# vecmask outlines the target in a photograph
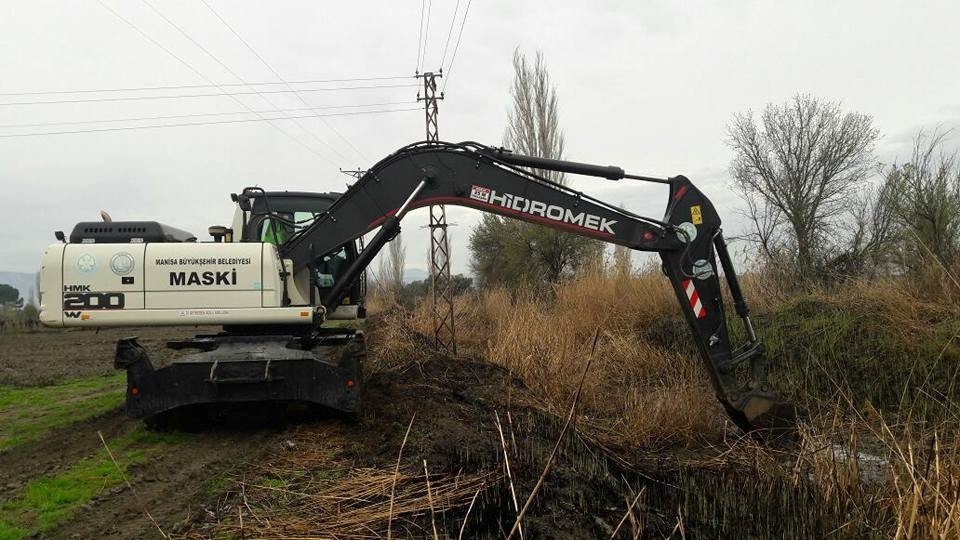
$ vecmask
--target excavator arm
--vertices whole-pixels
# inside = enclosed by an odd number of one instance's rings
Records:
[[[292,260],[295,272],[310,266],[321,257],[379,227],[379,231],[321,303],[329,310],[337,306],[352,282],[363,272],[382,247],[398,234],[400,221],[410,209],[437,204],[459,205],[538,224],[638,250],[658,252],[662,260],[663,269],[675,293],[717,397],[735,423],[744,430],[779,428],[793,423],[797,411],[768,388],[763,344],[758,340],[721,229],[721,220],[709,199],[684,176],[661,179],[627,174],[620,168],[524,156],[474,143],[446,143],[428,142],[406,146],[376,164],[310,225],[300,230],[278,249],[282,258]],[[669,186],[669,200],[662,220],[636,215],[544,178],[536,170],[549,170],[616,180],[629,179],[662,183]],[[729,287],[734,307],[744,327],[745,343],[738,347],[732,345],[721,292],[720,268]]]

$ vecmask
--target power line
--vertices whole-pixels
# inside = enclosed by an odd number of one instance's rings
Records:
[[[284,113],[310,111],[349,108],[378,107],[396,105],[410,105],[417,102],[405,101],[398,101],[394,102],[387,102],[363,104],[337,105],[314,107],[280,109],[274,110],[236,111],[209,113],[199,113],[176,115],[119,118],[113,119],[65,121],[19,124],[0,124],[0,129],[55,126],[126,122],[148,121],[204,117],[213,116],[224,116],[246,114],[266,114],[278,112]]]
[[[442,88],[441,93],[445,92],[445,88],[449,82],[450,74],[455,59],[458,51],[465,25],[472,1],[473,0],[468,0],[463,19],[461,24],[456,43],[453,53],[451,57],[450,63],[447,67],[446,77]]]
[[[297,84],[320,84],[340,82],[359,82],[409,79],[413,76],[404,75],[400,76],[370,77],[331,79],[296,80],[292,81],[266,82],[231,83],[198,85],[179,85],[115,88],[68,90],[46,91],[12,92],[0,93],[0,96],[24,96],[70,94],[95,93],[122,92],[185,89],[196,89],[225,87],[241,87],[264,86],[286,84],[290,85]]]
[[[245,82],[243,78],[223,62],[219,58],[190,35],[173,21],[161,12],[147,0],[140,1],[175,29],[179,33],[213,60],[241,83]],[[346,160],[347,158],[331,145],[320,138],[317,134],[310,130],[299,121],[294,119],[294,123],[301,129],[311,138],[319,144],[327,148],[342,159]],[[255,88],[250,88],[256,93],[258,97],[275,110],[280,109],[277,105],[265,97]]]
[[[424,31],[423,42],[423,54],[421,60],[421,71],[423,70],[426,59],[427,47],[429,36],[429,29],[431,16],[432,6],[432,0],[427,0],[427,10],[426,27]]]
[[[291,90],[297,98],[304,106],[309,107],[309,105],[303,97],[289,84],[284,79],[249,43],[219,14],[207,0],[201,0],[206,7],[248,50],[281,82],[285,85],[287,89]],[[344,142],[359,156],[364,160],[369,161],[369,159],[350,141],[324,119],[321,118],[321,122],[332,131]]]
[[[102,0],[97,0],[99,4],[143,37],[177,60],[195,74],[199,77],[207,82],[216,86],[216,83],[204,75],[190,64],[172,52],[158,41],[147,34],[133,23],[121,15]],[[283,134],[288,138],[322,159],[332,163],[327,157],[320,153],[272,122],[268,122],[269,125]],[[231,99],[248,110],[253,110],[236,97],[231,95]],[[218,90],[223,91],[221,87],[217,86]]]
[[[279,94],[295,92],[308,92],[346,91],[387,88],[411,88],[421,86],[415,82],[410,84],[382,85],[352,86],[348,87],[300,89],[296,91],[290,90],[267,90],[244,92],[227,92],[177,95],[162,95],[130,96],[57,100],[26,101],[18,102],[0,102],[0,106],[33,105],[60,104],[129,101],[200,98],[207,97],[229,97],[247,95],[270,94]],[[238,84],[233,86],[247,86]],[[219,85],[221,87],[229,85]],[[216,87],[218,85],[210,85]]]
[[[98,128],[82,130],[25,133],[15,134],[0,134],[0,138],[14,138],[38,136],[89,133],[133,130],[199,126],[256,122],[270,122],[280,120],[291,120],[314,117],[314,115],[297,115],[269,118],[233,119],[229,120],[182,123],[139,126],[126,126],[106,128]],[[324,114],[320,116],[346,116],[378,114],[413,111],[421,111],[419,106],[414,108],[336,113]]]
[[[418,46],[417,57],[415,67],[415,71],[418,75],[420,71],[421,59],[421,55],[423,43],[423,28],[426,0],[421,0],[421,9],[420,26],[418,38]]]
[[[457,0],[454,13],[451,18],[451,22],[449,27],[448,34],[444,47],[441,59],[440,65],[441,69],[445,61],[450,41],[452,36],[452,32],[455,25],[456,19],[457,14],[459,10],[460,0]]]

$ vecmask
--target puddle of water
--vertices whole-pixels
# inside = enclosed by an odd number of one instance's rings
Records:
[[[831,448],[834,460],[839,464],[844,465],[852,465],[851,461],[855,460],[860,474],[860,482],[864,484],[877,484],[885,482],[888,478],[890,464],[889,460],[880,456],[861,450],[855,452],[850,448],[844,445],[834,444]]]
[[[890,461],[882,456],[862,450],[853,451],[848,445],[834,444],[828,447],[812,453],[808,457],[830,459],[840,468],[853,470],[854,464],[859,472],[859,480],[862,485],[875,485],[884,483],[889,480]],[[806,475],[808,480],[815,481],[817,477],[812,471]]]

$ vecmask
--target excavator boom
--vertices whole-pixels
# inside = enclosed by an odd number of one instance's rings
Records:
[[[319,256],[380,226],[380,231],[322,303],[329,309],[337,305],[350,281],[362,272],[385,243],[398,234],[400,220],[409,209],[438,204],[459,205],[522,220],[642,251],[654,251],[660,255],[664,272],[672,286],[718,398],[736,424],[746,430],[775,427],[791,423],[796,411],[769,390],[763,344],[758,340],[721,229],[721,221],[711,201],[684,176],[662,179],[626,174],[623,169],[520,155],[470,142],[457,144],[428,142],[408,145],[376,164],[319,218],[280,247],[281,258],[292,260],[295,269],[309,265]],[[667,184],[670,191],[663,219],[639,216],[552,181],[534,172],[539,169],[619,180],[623,178]],[[741,347],[733,347],[726,320],[720,277],[721,267],[747,340]]]

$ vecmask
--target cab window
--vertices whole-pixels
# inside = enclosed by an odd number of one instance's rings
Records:
[[[311,212],[303,212],[285,213],[279,212],[277,213],[283,220],[292,221],[294,225],[285,222],[278,219],[273,219],[269,217],[265,218],[261,224],[260,229],[260,241],[267,243],[271,243],[275,245],[280,245],[287,241],[294,232],[306,227],[312,223],[317,215]]]
[[[260,240],[265,243],[271,243],[278,246],[286,242],[290,235],[289,226],[281,221],[270,218],[265,218],[261,225],[261,229]]]
[[[332,254],[325,256],[315,264],[314,269],[316,287],[323,289],[333,287],[336,281],[347,268],[348,257],[345,245],[338,251]]]

